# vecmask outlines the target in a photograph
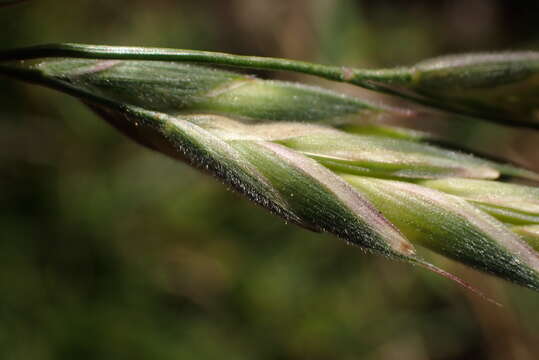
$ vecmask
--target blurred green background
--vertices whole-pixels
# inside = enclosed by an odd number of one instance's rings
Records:
[[[426,254],[437,264],[465,278],[505,305],[499,309],[434,274],[370,255],[326,235],[319,235],[288,225],[195,170],[139,146],[119,134],[74,99],[51,90],[0,78],[0,359],[501,359],[537,359],[539,355],[539,294],[469,270],[447,260]],[[380,67],[409,64],[427,57],[453,52],[527,48],[538,49],[539,29],[536,25],[539,3],[488,0],[470,1],[190,0],[36,0],[0,9],[0,45],[5,48],[52,42],[72,42],[188,48],[291,58],[349,66]],[[538,135],[479,123],[437,122],[424,115],[420,124],[469,147],[502,156],[538,170],[539,164],[536,154]],[[317,80],[279,74],[263,74],[313,82]]]

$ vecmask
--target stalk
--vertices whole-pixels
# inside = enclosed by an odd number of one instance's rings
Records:
[[[321,77],[330,80],[344,82],[366,87],[379,88],[374,84],[370,84],[369,81],[378,81],[386,83],[407,83],[411,81],[411,76],[397,69],[379,70],[364,70],[335,66],[331,66],[281,58],[236,55],[226,53],[191,50],[143,47],[125,47],[64,43],[62,44],[50,44],[10,50],[0,51],[0,61],[27,60],[52,57],[65,57],[95,59],[170,61],[207,63],[213,65],[218,65],[276,71],[288,71]]]
[[[539,99],[536,95],[539,84],[539,53],[529,52],[516,53],[484,54],[446,57],[423,62],[413,66],[390,69],[371,70],[337,66],[331,66],[278,58],[236,55],[216,52],[140,47],[122,47],[65,43],[42,45],[0,52],[0,61],[27,60],[52,57],[66,57],[96,59],[139,60],[187,62],[276,71],[288,71],[321,77],[329,80],[347,83],[375,91],[398,96],[417,103],[434,107],[457,114],[477,117],[511,126],[539,129],[539,121],[537,114],[539,107]]]

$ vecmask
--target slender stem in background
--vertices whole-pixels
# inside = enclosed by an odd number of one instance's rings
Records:
[[[221,65],[278,71],[291,71],[325,78],[330,80],[350,83],[375,90],[382,91],[374,82],[378,82],[386,84],[406,84],[412,80],[410,73],[404,69],[367,70],[317,64],[300,61],[278,58],[250,56],[246,56],[215,52],[176,49],[141,47],[124,47],[78,44],[50,44],[10,50],[0,51],[0,61],[23,60],[51,57],[71,57],[97,59],[150,60],[173,61],[208,63],[215,65]]]
[[[358,69],[340,66],[332,66],[280,58],[236,55],[226,53],[192,50],[162,48],[96,45],[68,43],[61,43],[57,44],[48,44],[16,49],[0,51],[0,61],[27,60],[51,57],[83,58],[94,59],[137,60],[192,62],[255,69],[275,71],[287,71],[306,74],[340,82],[348,83],[378,92],[394,95],[426,105],[441,107],[438,103],[410,93],[404,93],[391,87],[397,85],[407,85],[413,81],[413,72],[407,68],[384,69],[374,70]]]
[[[274,71],[288,71],[320,77],[334,81],[348,83],[378,92],[398,96],[416,103],[467,116],[478,116],[483,119],[485,114],[470,112],[435,99],[423,96],[413,91],[414,81],[416,70],[412,67],[403,67],[391,69],[368,70],[337,66],[332,66],[279,58],[247,56],[205,51],[143,47],[126,47],[66,43],[43,45],[0,51],[0,61],[26,60],[50,57],[58,57],[100,59],[173,61],[203,63],[253,69],[260,69]],[[539,123],[524,121],[511,121],[502,117],[490,114],[487,120],[509,126],[539,129]]]

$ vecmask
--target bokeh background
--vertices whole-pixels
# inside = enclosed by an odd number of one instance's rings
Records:
[[[466,279],[505,305],[500,309],[431,273],[366,254],[332,237],[313,233],[285,224],[197,171],[139,146],[119,134],[74,99],[50,90],[0,78],[0,358],[9,360],[96,359],[539,359],[539,294],[464,268],[440,257],[426,254],[432,261]],[[31,0],[16,6],[0,7],[0,47],[5,48],[52,42],[71,42],[187,48],[292,58],[347,66],[382,67],[409,64],[424,58],[448,53],[508,49],[539,48],[538,3],[486,0],[427,1],[279,0]],[[443,121],[425,112],[413,126],[428,128],[472,150],[491,153],[539,170],[538,134],[476,122]],[[260,74],[320,84],[316,79],[283,74]],[[348,87],[323,83],[346,92],[358,92]]]

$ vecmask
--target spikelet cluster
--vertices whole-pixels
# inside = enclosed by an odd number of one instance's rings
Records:
[[[430,266],[417,254],[416,247],[421,246],[481,270],[539,291],[539,188],[500,182],[500,178],[521,178],[537,182],[539,176],[533,172],[429,144],[424,134],[384,124],[381,120],[400,115],[389,108],[315,87],[285,82],[264,80],[202,65],[176,62],[69,58],[48,58],[9,64],[16,76],[58,89],[78,97],[116,128],[143,145],[183,161],[211,174],[260,205],[289,221],[311,230],[328,232],[372,252],[416,264]],[[437,88],[436,76],[448,70],[438,62],[436,66],[428,62],[417,66],[430,76],[414,80],[430,91]],[[476,63],[459,60],[459,69]],[[481,85],[467,77],[467,84]],[[455,74],[451,81],[461,81]]]

